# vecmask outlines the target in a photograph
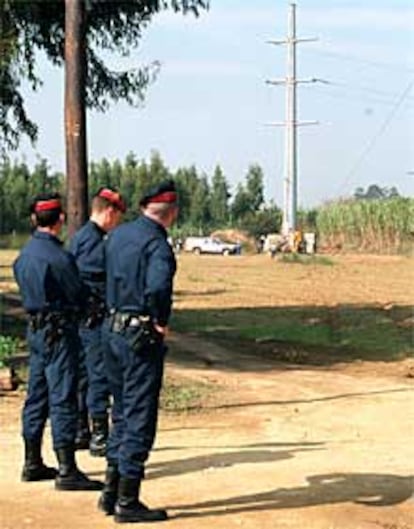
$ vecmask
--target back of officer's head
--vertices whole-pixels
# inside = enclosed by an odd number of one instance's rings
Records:
[[[30,211],[31,217],[37,227],[47,227],[54,226],[61,218],[63,211],[62,200],[59,193],[43,193],[34,197],[30,205]]]
[[[115,209],[121,212],[121,213],[125,213],[126,209],[126,205],[122,197],[118,191],[112,188],[108,187],[101,187],[92,198],[91,208],[93,212],[101,212],[110,207]]]
[[[145,214],[149,214],[163,220],[171,216],[171,212],[176,212],[178,207],[178,196],[175,185],[174,180],[167,180],[148,189],[141,199],[139,204]]]

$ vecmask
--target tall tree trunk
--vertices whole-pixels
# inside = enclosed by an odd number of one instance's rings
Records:
[[[87,164],[86,127],[85,92],[86,88],[86,14],[84,0],[65,0],[65,130],[66,152],[67,202],[68,228],[69,237],[87,220],[88,212],[88,187]]]

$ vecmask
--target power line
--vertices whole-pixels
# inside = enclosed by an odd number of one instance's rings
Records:
[[[371,139],[366,146],[346,176],[342,184],[338,190],[339,194],[349,182],[350,180],[355,174],[359,168],[362,163],[374,147],[377,141],[382,135],[385,131],[411,90],[414,85],[414,80],[412,80],[404,90],[395,104],[394,107],[386,118],[377,132]]]
[[[375,61],[354,56],[347,54],[329,51],[321,50],[306,50],[309,52],[321,55],[329,56],[334,58],[343,60],[351,62],[356,62],[374,67],[379,68],[390,70],[394,70],[405,71],[409,73],[414,73],[414,68],[400,64],[383,63],[378,61]]]
[[[355,91],[367,92],[375,94],[380,96],[391,97],[393,100],[394,105],[395,97],[399,95],[392,92],[381,90],[364,85],[352,85],[348,83],[339,81],[330,81],[324,80],[323,83],[329,86],[337,87]],[[414,97],[406,97],[409,99],[414,99]]]
[[[377,105],[381,105],[389,107],[395,105],[395,102],[388,100],[383,99],[375,98],[368,96],[349,95],[341,93],[333,92],[326,92],[324,91],[318,94],[322,97],[328,97],[341,100],[356,103],[375,106]],[[407,110],[412,111],[414,108],[414,103],[407,100],[406,105]],[[316,91],[315,94],[317,97],[318,93]]]
[[[322,91],[321,95],[349,101],[363,101],[377,105],[395,106],[395,99],[398,94],[393,94],[390,92],[371,90],[360,90],[357,86],[354,90],[350,84],[349,86],[343,83],[339,83],[327,81],[320,81],[322,84]],[[414,103],[414,97],[408,95],[406,99],[406,104],[412,108]],[[383,97],[371,97],[371,93],[375,94],[378,92],[379,95],[383,95]],[[357,93],[348,93],[354,91]],[[357,95],[359,91],[361,94]]]

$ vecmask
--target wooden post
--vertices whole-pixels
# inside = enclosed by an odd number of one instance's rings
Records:
[[[70,237],[87,220],[88,212],[88,190],[85,99],[87,63],[86,56],[86,14],[84,0],[65,0],[65,109],[64,113],[65,117],[66,165],[68,233]]]

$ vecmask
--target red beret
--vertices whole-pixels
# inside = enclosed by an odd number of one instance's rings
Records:
[[[34,207],[34,211],[36,212],[47,211],[58,209],[62,209],[62,205],[60,199],[55,198],[53,199],[45,200],[41,200],[37,201]]]
[[[99,192],[98,190],[97,196],[105,199],[122,212],[124,213],[126,210],[126,205],[121,196],[119,193],[108,188],[102,188]]]

